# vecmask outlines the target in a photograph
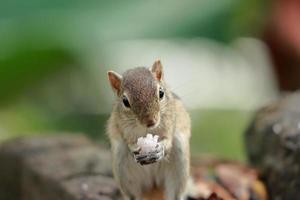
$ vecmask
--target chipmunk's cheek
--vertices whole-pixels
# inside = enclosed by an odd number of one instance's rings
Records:
[[[156,127],[159,126],[161,120],[160,119],[160,115],[158,115],[157,118]]]

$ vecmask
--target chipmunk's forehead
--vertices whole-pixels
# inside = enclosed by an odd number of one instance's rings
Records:
[[[157,83],[149,69],[142,67],[137,67],[139,68],[131,69],[124,73],[123,78],[123,82],[122,84],[125,91],[130,94],[132,98],[138,97],[140,99],[135,99],[141,101],[143,101],[144,102],[148,100],[148,101],[152,98],[156,96],[157,87]]]

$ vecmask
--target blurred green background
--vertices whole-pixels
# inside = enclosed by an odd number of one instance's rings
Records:
[[[250,120],[254,110],[271,97],[275,96],[276,88],[271,77],[269,83],[262,77],[262,86],[271,85],[258,92],[256,91],[255,78],[260,72],[252,68],[252,63],[259,58],[249,61],[247,52],[259,39],[268,15],[269,1],[249,0],[214,0],[180,1],[71,1],[64,0],[40,1],[33,0],[23,1],[10,0],[12,1],[1,1],[0,16],[0,141],[20,136],[51,133],[63,131],[78,133],[82,132],[100,142],[108,143],[105,134],[105,124],[111,108],[113,96],[106,80],[106,73],[108,69],[124,70],[137,65],[151,65],[153,61],[159,57],[171,73],[166,74],[180,79],[180,74],[176,74],[176,70],[184,67],[187,74],[201,74],[203,83],[197,82],[197,78],[186,80],[188,87],[180,83],[178,93],[186,103],[193,119],[193,137],[191,141],[193,153],[210,153],[226,158],[244,160],[242,134]],[[153,44],[167,44],[164,49],[151,54],[152,49],[146,47],[149,42]],[[257,38],[248,45],[240,47],[239,38]],[[174,63],[174,51],[182,54],[181,65]],[[144,61],[139,55],[127,53],[136,51],[148,56]],[[198,66],[197,59],[201,60],[205,54],[208,61]],[[222,80],[221,84],[212,85],[215,79]],[[250,106],[246,103],[251,100],[258,100]],[[183,93],[187,88],[191,90],[187,96]],[[213,68],[216,72],[211,75],[207,72]],[[225,87],[229,81],[234,87]],[[201,91],[214,91],[205,93],[202,98]],[[185,67],[186,61],[194,64]],[[133,45],[142,49],[132,50]],[[209,103],[202,103],[202,99],[207,99]],[[119,44],[124,44],[124,40],[126,45],[120,49]],[[190,57],[185,49],[194,54]],[[171,48],[169,44],[175,44],[175,48]],[[170,85],[175,82],[171,77]],[[239,73],[244,78],[238,79]],[[193,89],[197,85],[202,88]],[[253,76],[246,76],[251,72]],[[198,96],[192,95],[199,92]],[[126,57],[123,52],[127,52]]]

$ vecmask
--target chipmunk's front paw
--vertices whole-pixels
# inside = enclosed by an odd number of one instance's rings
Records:
[[[140,163],[141,165],[145,165],[150,164],[156,162],[160,160],[164,157],[165,154],[164,147],[161,143],[157,143],[154,150],[146,153],[147,154],[144,154],[141,152],[137,154],[135,154],[134,153],[136,162]]]

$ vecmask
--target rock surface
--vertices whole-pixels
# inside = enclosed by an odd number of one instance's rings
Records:
[[[5,143],[0,146],[0,200],[113,200],[121,199],[117,185],[112,176],[110,152],[108,148],[96,145],[92,142],[82,135],[68,134],[56,134],[49,136],[41,135],[43,136],[16,139]],[[221,161],[214,159],[206,159],[200,156],[192,159],[192,170],[193,180],[189,189],[189,195],[188,199],[193,200],[259,200],[266,200],[266,196],[263,184],[258,179],[258,175],[256,171],[236,162]],[[150,193],[151,199],[156,200],[160,199],[152,193]]]
[[[250,163],[252,164],[260,170],[267,185],[271,199],[277,200],[300,199],[300,92],[289,95],[282,99],[262,109],[256,114],[255,118],[246,133],[245,138],[246,148]]]
[[[25,200],[83,200],[116,199],[119,194],[117,186],[112,177],[110,153],[107,149],[96,146],[85,137],[81,135],[61,135],[44,136],[29,138],[19,139],[3,144],[0,149],[0,200],[16,200],[20,199]]]

